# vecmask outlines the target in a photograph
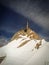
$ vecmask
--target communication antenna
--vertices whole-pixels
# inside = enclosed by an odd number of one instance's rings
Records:
[[[27,31],[29,27],[28,22],[27,20],[27,27],[26,25]]]

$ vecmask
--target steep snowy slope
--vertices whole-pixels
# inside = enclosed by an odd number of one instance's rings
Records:
[[[2,57],[2,56],[7,56],[5,58],[0,65],[42,65],[43,64],[43,65],[45,65],[43,62],[45,62],[46,61],[46,59],[49,60],[49,51],[48,50],[49,49],[49,44],[44,39],[42,40],[42,45],[39,47],[39,49],[37,49],[35,47],[37,43],[39,43],[40,42],[40,40],[33,39],[32,40],[29,37],[26,36],[21,36],[21,38],[16,39],[7,44],[6,46],[0,48],[0,57]],[[45,43],[47,43],[47,45]],[[42,64],[40,64],[41,62]],[[38,62],[39,61],[39,62]],[[38,63],[39,63],[39,64]]]
[[[23,65],[49,65],[49,43],[45,43],[47,44],[44,44],[44,46],[40,46],[42,47],[36,52],[37,53],[33,55],[31,59],[29,59],[29,61],[25,64]]]

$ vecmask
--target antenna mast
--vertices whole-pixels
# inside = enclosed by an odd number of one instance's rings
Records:
[[[29,26],[28,24],[28,20],[27,22],[27,31]]]

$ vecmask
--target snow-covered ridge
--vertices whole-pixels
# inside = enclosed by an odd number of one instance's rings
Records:
[[[49,63],[46,62],[49,62],[49,42],[47,42],[43,38],[42,40],[30,39],[29,37],[20,35],[21,37],[17,39],[14,39],[13,41],[9,42],[8,44],[0,48],[0,57],[6,56],[5,58],[0,65],[45,65],[45,63],[47,63],[49,65]],[[39,49],[35,48],[36,44],[39,43],[40,41],[42,41],[40,46]],[[25,45],[22,45],[21,47],[17,47],[26,41],[28,41],[28,42],[25,43]],[[29,40],[29,41],[28,40]]]

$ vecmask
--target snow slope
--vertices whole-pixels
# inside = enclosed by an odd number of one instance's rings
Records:
[[[16,40],[16,39],[12,41],[5,46],[4,46],[0,48],[0,57],[2,57],[2,56],[6,56],[6,58],[2,62],[0,65],[45,65],[45,62],[49,61],[49,50],[48,49],[49,49],[49,45],[48,42],[46,42],[44,39],[42,40],[42,44],[39,49],[35,49],[35,45],[36,45],[36,43],[40,42],[40,40],[36,40],[34,39],[34,40],[31,40],[31,39],[25,36],[21,36],[22,37]],[[24,45],[23,46],[18,48],[19,45],[24,42],[23,42],[28,41],[28,42]],[[47,43],[47,44],[44,44]],[[28,40],[29,40],[29,41]]]
[[[49,44],[48,43],[46,44],[37,51],[35,55],[34,53],[34,57],[33,55],[32,58],[24,65],[49,65]]]

